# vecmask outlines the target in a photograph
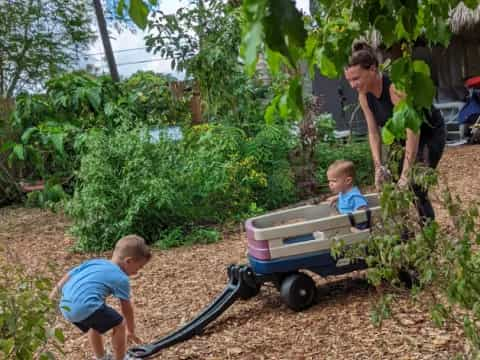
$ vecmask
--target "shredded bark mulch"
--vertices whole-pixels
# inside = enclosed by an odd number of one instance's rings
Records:
[[[453,325],[439,330],[431,322],[428,307],[421,301],[414,302],[406,291],[397,291],[395,295],[397,299],[392,318],[383,322],[382,327],[375,327],[370,320],[371,308],[381,296],[381,291],[368,285],[361,272],[323,279],[315,275],[319,291],[316,304],[304,312],[294,313],[281,302],[277,289],[264,286],[258,296],[247,301],[238,301],[219,318],[207,327],[201,335],[163,351],[158,356],[162,359],[289,359],[449,359],[464,351],[465,346],[462,329]],[[163,251],[156,250],[153,259],[132,282],[138,336],[146,342],[154,341],[189,321],[223,289],[227,282],[226,267],[232,263],[245,263],[245,235],[239,232],[226,234],[222,242],[209,245],[199,245]],[[29,271],[46,274],[59,278],[64,272],[88,258],[97,256],[108,257],[111,253],[82,255],[70,252],[75,240],[68,235],[69,220],[62,215],[43,210],[11,207],[0,209],[0,240],[18,262],[25,264]],[[440,164],[441,183],[450,187],[451,191],[466,201],[479,200],[480,188],[480,145],[448,148]],[[59,317],[57,322],[67,337],[64,345],[65,359],[92,359],[86,336]],[[440,221],[447,222],[445,213],[438,208],[438,201],[434,201]]]

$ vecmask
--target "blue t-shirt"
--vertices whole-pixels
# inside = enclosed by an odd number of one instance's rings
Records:
[[[69,278],[62,288],[62,296],[60,302],[60,308],[62,313],[66,319],[72,322],[78,322],[84,320],[103,305],[107,297],[111,295],[122,300],[128,300],[130,297],[130,287],[129,278],[118,265],[108,260],[102,259],[94,259],[85,262],[69,272]]]
[[[355,211],[360,207],[364,206],[368,206],[367,200],[361,193],[358,187],[354,186],[351,190],[345,193],[338,193],[337,208],[340,214],[344,214],[351,213]]]

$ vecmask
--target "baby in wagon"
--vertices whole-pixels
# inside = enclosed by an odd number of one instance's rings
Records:
[[[337,160],[330,165],[327,171],[327,177],[330,189],[335,195],[328,198],[328,200],[333,208],[333,205],[340,214],[349,214],[358,210],[368,209],[367,199],[363,196],[358,187],[354,185],[355,181],[355,168],[353,162],[345,160]],[[355,224],[355,228],[362,230],[368,228],[368,222]]]

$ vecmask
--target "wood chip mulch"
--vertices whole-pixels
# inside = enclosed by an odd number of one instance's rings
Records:
[[[396,292],[397,300],[392,319],[385,321],[381,327],[375,327],[370,320],[370,309],[380,297],[380,292],[367,284],[362,273],[353,273],[348,275],[323,279],[315,275],[319,290],[317,304],[303,313],[294,313],[281,302],[277,289],[264,286],[259,295],[249,301],[238,301],[199,336],[165,350],[159,354],[159,359],[207,360],[220,359],[283,359],[287,360],[314,359],[449,359],[464,351],[465,346],[461,329],[454,326],[442,329],[436,328],[430,320],[428,308],[420,302],[413,302],[407,292]],[[152,260],[132,282],[138,335],[146,342],[154,341],[191,319],[223,289],[227,282],[226,267],[232,263],[245,263],[245,240],[243,232],[229,233],[218,244],[194,246],[164,251],[156,251]],[[47,274],[54,272],[56,277],[86,259],[95,256],[74,254],[69,251],[74,241],[68,234],[69,220],[62,215],[43,210],[11,207],[0,209],[0,242],[14,254],[16,261],[23,263],[31,271]],[[448,148],[439,166],[442,184],[448,184],[452,192],[467,201],[479,200],[480,188],[480,145]],[[64,347],[66,359],[92,359],[87,337],[59,317],[58,323],[66,335]],[[438,210],[440,222],[446,215]],[[110,253],[97,254],[108,258]]]

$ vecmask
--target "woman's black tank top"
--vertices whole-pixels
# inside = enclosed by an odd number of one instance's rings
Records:
[[[394,106],[391,100],[389,91],[391,83],[390,79],[386,75],[382,75],[382,91],[380,97],[378,98],[372,93],[367,93],[367,99],[368,105],[374,116],[376,122],[379,127],[383,127],[392,115]]]
[[[394,106],[391,100],[389,88],[390,90],[391,80],[384,73],[382,76],[382,91],[380,96],[378,99],[373,93],[367,93],[366,96],[368,105],[374,116],[376,122],[379,127],[383,127],[392,115]],[[430,138],[435,138],[436,133],[435,129],[443,129],[444,125],[444,121],[439,111],[433,108],[429,111],[426,111],[426,121],[422,121],[421,130],[420,141],[430,140]]]

